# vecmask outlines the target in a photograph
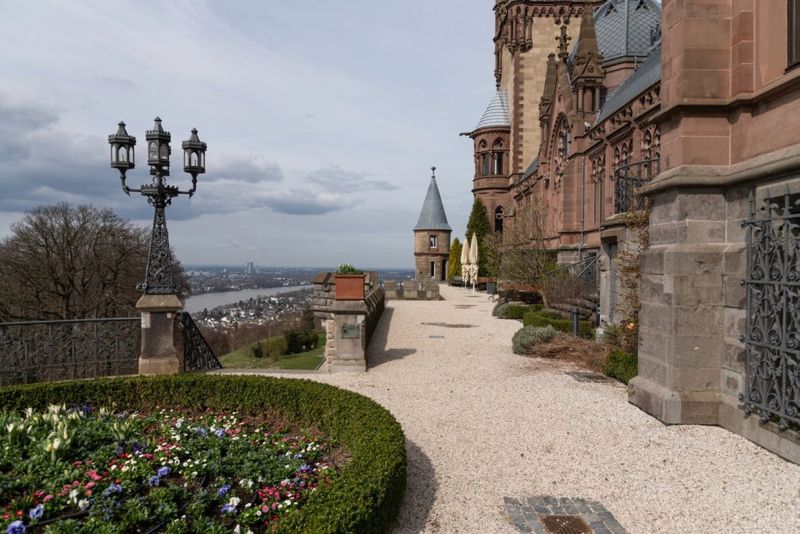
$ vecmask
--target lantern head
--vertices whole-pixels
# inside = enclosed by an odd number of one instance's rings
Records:
[[[129,170],[135,168],[135,158],[134,147],[136,143],[136,138],[127,134],[124,122],[120,122],[116,133],[108,136],[108,140],[110,147],[110,159],[111,167],[119,170],[123,175]]]
[[[184,172],[190,173],[195,179],[198,174],[205,174],[205,153],[207,148],[207,144],[199,139],[197,128],[191,130],[191,135],[189,140],[183,141],[182,146],[184,154]]]
[[[148,159],[148,164],[151,168],[149,174],[154,175],[160,173],[164,176],[169,176],[169,160],[171,152],[170,144],[171,136],[169,132],[165,131],[162,127],[160,118],[156,116],[153,130],[147,131],[146,135]]]

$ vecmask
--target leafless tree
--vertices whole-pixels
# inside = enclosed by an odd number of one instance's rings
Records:
[[[484,239],[482,247],[490,262],[494,266],[500,280],[514,285],[542,287],[545,281],[544,275],[555,266],[553,253],[547,247],[546,214],[535,204],[518,209],[512,224],[507,224],[503,234],[497,233]]]
[[[12,226],[12,235],[0,242],[0,321],[18,320],[67,319],[124,316],[134,315],[136,302],[141,295],[135,286],[143,279],[147,258],[150,230],[135,225],[117,216],[110,210],[86,205],[75,207],[62,203],[57,205],[39,207],[27,213],[23,219]]]

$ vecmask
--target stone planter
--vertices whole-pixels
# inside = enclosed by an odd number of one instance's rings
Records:
[[[337,274],[335,277],[335,300],[359,300],[363,301],[365,298],[365,274],[348,274],[350,275]]]

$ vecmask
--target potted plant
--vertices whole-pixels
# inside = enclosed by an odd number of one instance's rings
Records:
[[[335,276],[335,296],[336,300],[364,300],[365,296],[365,274],[350,264],[343,264],[338,266]]]

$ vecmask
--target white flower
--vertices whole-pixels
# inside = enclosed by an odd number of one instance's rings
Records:
[[[69,494],[69,499],[73,504],[76,503],[77,499],[78,491],[77,489],[73,489]]]
[[[82,511],[86,510],[89,506],[89,501],[85,499],[81,499],[83,500],[78,501],[78,506],[81,511]]]
[[[240,498],[236,497],[231,497],[228,504],[234,507],[237,507],[240,502]]]

